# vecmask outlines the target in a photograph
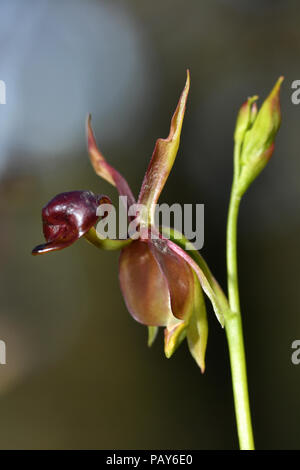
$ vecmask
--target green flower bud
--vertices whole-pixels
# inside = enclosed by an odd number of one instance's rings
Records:
[[[254,100],[256,97],[250,98],[242,107],[239,113],[235,133],[235,143],[238,147],[236,149],[235,169],[237,176],[237,190],[239,195],[242,196],[252,182],[264,168],[272,155],[274,148],[274,141],[280,126],[281,120],[279,93],[283,77],[280,77],[269,95],[258,112]]]

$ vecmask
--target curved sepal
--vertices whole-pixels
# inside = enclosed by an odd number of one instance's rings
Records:
[[[88,149],[91,163],[97,175],[101,177],[117,188],[120,196],[126,196],[128,206],[135,204],[135,199],[129,186],[125,179],[116,169],[109,165],[104,157],[97,147],[96,141],[93,130],[91,124],[91,115],[89,115],[87,121],[87,135]]]

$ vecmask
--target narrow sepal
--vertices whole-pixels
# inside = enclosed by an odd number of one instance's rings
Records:
[[[169,136],[164,139],[161,138],[157,140],[152,157],[143,181],[139,197],[138,202],[146,206],[148,210],[148,214],[149,220],[144,222],[154,222],[154,209],[163,188],[174,163],[180,142],[180,136],[185,110],[190,84],[190,80],[189,71],[187,71],[187,76],[186,83],[171,121]]]

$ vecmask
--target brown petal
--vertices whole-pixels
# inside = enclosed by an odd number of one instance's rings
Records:
[[[145,325],[152,326],[163,326],[167,325],[169,320],[172,315],[168,285],[164,275],[147,242],[143,242],[139,240],[136,240],[122,250],[120,258],[119,275],[121,288],[127,308],[135,320]]]

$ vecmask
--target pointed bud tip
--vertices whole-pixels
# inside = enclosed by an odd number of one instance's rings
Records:
[[[276,82],[273,88],[263,104],[263,107],[265,104],[271,113],[273,119],[274,125],[277,129],[278,130],[281,121],[280,100],[280,93],[281,85],[285,77],[281,76],[280,76]]]
[[[279,99],[279,94],[281,87],[281,85],[284,79],[284,76],[280,76],[276,82],[267,99],[271,100],[275,99],[275,100]]]
[[[281,88],[280,87],[281,85],[284,80],[285,77],[284,76],[280,76],[277,81],[275,85],[275,87]]]

